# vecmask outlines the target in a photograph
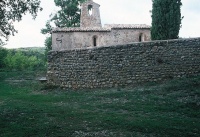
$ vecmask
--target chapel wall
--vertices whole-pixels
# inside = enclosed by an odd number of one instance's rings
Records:
[[[143,34],[145,38],[141,41],[150,41],[150,30],[148,29],[111,29],[111,31],[107,32],[97,32],[93,31],[89,32],[59,32],[53,33],[52,40],[52,44],[53,50],[57,51],[62,50],[82,49],[87,48],[95,47],[94,42],[94,37],[96,37],[96,47],[101,47],[115,45],[125,44],[135,42],[139,42],[139,38],[140,34]]]
[[[74,33],[72,32],[64,33],[66,32],[59,32],[55,33],[52,33],[52,50],[56,51],[67,50],[71,50],[77,47],[74,45],[73,44],[73,37]]]
[[[114,45],[125,44],[135,42],[139,42],[150,41],[150,29],[112,29],[110,34],[108,34],[107,38],[104,39],[109,39],[109,43],[106,44],[110,45]],[[146,38],[141,41],[139,41],[139,37],[142,33],[144,37]]]

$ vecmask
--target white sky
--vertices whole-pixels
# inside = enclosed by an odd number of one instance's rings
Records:
[[[151,15],[149,11],[152,9],[152,0],[93,0],[97,3],[101,5],[100,10],[101,14],[101,18],[102,24],[145,24],[151,25]],[[8,48],[31,47],[44,47],[44,41],[46,36],[40,33],[41,29],[45,27],[46,22],[49,18],[50,14],[56,11],[56,8],[54,4],[54,0],[41,0],[41,6],[43,7],[43,11],[38,13],[37,19],[33,20],[31,15],[25,15],[22,20],[22,21],[15,23],[15,27],[18,31],[15,36],[11,36],[8,43],[5,47]],[[182,8],[182,16],[184,16],[182,23],[182,27],[180,31],[180,37],[188,38],[191,37],[200,37],[200,0],[182,0],[183,5]]]

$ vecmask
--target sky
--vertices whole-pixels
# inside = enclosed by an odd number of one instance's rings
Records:
[[[105,24],[144,24],[151,25],[151,15],[150,10],[152,10],[152,0],[92,0],[101,5],[100,8],[101,17],[102,25]],[[55,13],[58,8],[54,4],[54,0],[41,0],[41,6],[43,9],[43,11],[39,12],[37,17],[34,21],[29,13],[22,18],[22,21],[14,23],[15,28],[19,31],[14,35],[16,36],[11,36],[5,47],[8,48],[32,47],[44,47],[44,41],[47,36],[40,33],[41,29],[45,27],[46,21],[48,20],[51,13]],[[182,27],[179,36],[185,38],[200,37],[200,0],[182,0],[183,5],[181,9],[181,13],[184,17],[182,21]]]

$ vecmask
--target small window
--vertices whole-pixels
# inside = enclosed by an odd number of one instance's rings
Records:
[[[93,39],[93,46],[96,47],[97,45],[97,36],[94,36]]]
[[[139,37],[139,42],[142,42],[142,34],[140,34]]]
[[[139,38],[139,42],[142,42],[146,40],[144,39],[146,39],[144,34],[142,33],[140,33]]]
[[[92,5],[88,5],[88,13],[91,17],[93,10],[93,6]]]

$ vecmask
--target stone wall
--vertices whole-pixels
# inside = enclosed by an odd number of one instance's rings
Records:
[[[67,88],[79,89],[84,88],[93,88],[114,87],[132,85],[137,85],[135,84],[151,81],[159,81],[171,78],[193,75],[200,73],[200,38],[196,38],[192,39],[186,39],[163,41],[156,41],[114,46],[85,49],[73,50],[56,51],[52,51],[48,53],[48,67],[47,78],[49,84],[55,85]]]

